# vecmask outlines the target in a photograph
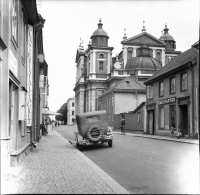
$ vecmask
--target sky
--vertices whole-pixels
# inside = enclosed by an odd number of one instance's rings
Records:
[[[126,29],[126,34],[128,38],[138,35],[142,32],[143,21],[145,21],[146,32],[157,38],[160,38],[161,32],[165,27],[166,23],[169,30],[169,34],[176,40],[176,51],[184,52],[191,47],[191,45],[199,40],[199,0],[99,0],[84,0],[80,1],[76,0],[40,0],[41,2],[38,10],[46,21],[43,30],[43,43],[45,58],[48,65],[49,91],[49,98],[48,98],[50,110],[57,111],[70,98],[75,96],[75,92],[73,91],[76,81],[76,62],[75,64],[76,53],[80,43],[80,37],[83,42],[84,49],[87,49],[91,37],[93,33],[98,27],[100,17],[103,24],[103,28],[107,33],[109,37],[108,46],[114,47],[112,54],[113,57],[122,50],[122,46],[120,42],[123,40],[124,33],[124,29]]]

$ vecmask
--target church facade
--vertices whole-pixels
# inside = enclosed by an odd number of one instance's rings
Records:
[[[112,57],[112,53],[113,47],[108,46],[109,35],[103,30],[101,20],[99,20],[98,27],[91,36],[91,43],[89,43],[87,49],[84,49],[81,42],[76,54],[76,82],[74,90],[75,92],[75,110],[77,114],[94,111],[102,109],[101,98],[105,92],[127,77],[134,76],[135,80],[142,85],[148,79],[171,59],[181,53],[176,51],[176,43],[172,36],[168,32],[169,29],[165,26],[164,32],[159,39],[147,33],[144,25],[141,33],[128,39],[125,32],[122,43],[123,49],[116,57]],[[136,108],[131,108],[132,110]]]

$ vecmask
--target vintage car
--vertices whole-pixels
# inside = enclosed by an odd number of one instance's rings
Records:
[[[96,111],[84,113],[76,115],[76,119],[78,131],[74,133],[75,137],[76,144],[79,150],[82,150],[84,146],[84,145],[91,144],[96,144],[100,142],[103,143],[108,143],[108,146],[112,148],[113,136],[112,128],[108,126],[107,118],[107,114],[105,110],[100,110],[102,111]]]

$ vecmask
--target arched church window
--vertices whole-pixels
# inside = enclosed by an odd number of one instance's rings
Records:
[[[99,61],[99,70],[103,70],[104,61],[103,63],[103,61]]]
[[[132,52],[130,51],[128,51],[128,61],[132,56]]]
[[[161,56],[160,52],[157,52],[156,55],[156,59],[159,61],[161,61]]]

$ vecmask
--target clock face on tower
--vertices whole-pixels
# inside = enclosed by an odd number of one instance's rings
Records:
[[[120,63],[118,62],[117,61],[114,65],[114,66],[116,69],[120,69],[121,67]]]

